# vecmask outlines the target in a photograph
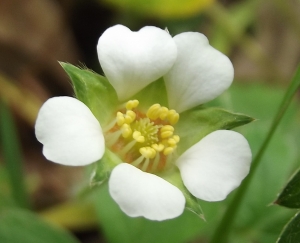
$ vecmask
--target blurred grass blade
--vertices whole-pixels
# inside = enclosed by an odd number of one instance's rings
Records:
[[[298,66],[297,70],[290,84],[280,105],[278,111],[268,132],[258,152],[254,158],[252,163],[251,170],[249,174],[243,182],[235,194],[233,199],[229,205],[221,221],[217,227],[210,243],[224,243],[229,242],[228,240],[230,233],[230,229],[232,229],[233,224],[238,212],[240,206],[245,196],[247,190],[257,169],[268,146],[282,118],[290,104],[294,96],[300,87],[300,66]]]
[[[17,206],[24,208],[29,208],[29,201],[28,196],[26,192],[23,173],[22,168],[22,164],[21,153],[18,138],[16,132],[16,130],[12,116],[8,107],[4,102],[0,101],[0,131],[2,150],[4,158],[5,165],[8,172],[12,194]]]

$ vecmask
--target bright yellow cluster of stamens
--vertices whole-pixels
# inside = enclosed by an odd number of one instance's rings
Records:
[[[144,162],[142,169],[147,169],[150,162],[155,167],[157,167],[162,156],[168,156],[174,152],[180,139],[179,136],[174,134],[174,125],[179,121],[179,115],[175,110],[171,110],[158,104],[154,104],[147,110],[146,114],[138,111],[137,108],[139,104],[139,100],[130,100],[125,105],[126,110],[122,110],[116,113],[116,123],[120,129],[120,133],[125,140],[126,144],[123,149],[126,148],[126,151],[122,151],[123,155],[136,149],[140,153],[140,157],[133,158],[135,161],[126,161],[136,166]]]
[[[170,123],[171,125],[175,125],[178,122],[179,118],[179,114],[174,110],[170,110],[166,107],[163,107],[159,104],[153,104],[148,110],[146,114],[150,119],[155,120],[159,118],[159,119],[163,120],[167,119]]]

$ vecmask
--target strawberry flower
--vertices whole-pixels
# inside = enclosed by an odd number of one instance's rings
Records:
[[[214,99],[231,85],[234,73],[230,59],[209,45],[207,38],[203,34],[191,32],[182,33],[172,38],[167,31],[154,27],[147,26],[135,33],[120,24],[106,30],[100,38],[97,47],[99,61],[109,83],[105,81],[94,84],[95,89],[90,89],[85,86],[74,85],[78,99],[67,97],[55,97],[46,101],[39,112],[35,127],[37,139],[43,144],[43,153],[48,160],[64,165],[81,166],[97,162],[101,169],[105,167],[109,175],[108,183],[110,195],[127,215],[134,217],[142,216],[152,220],[165,220],[179,216],[190,201],[196,198],[208,201],[217,201],[225,199],[228,194],[238,186],[248,173],[251,161],[251,151],[245,138],[237,132],[227,130],[226,125],[218,125],[225,117],[218,115],[204,116],[204,120],[211,119],[217,122],[209,122],[210,131],[205,130],[198,120],[198,114],[208,112],[199,105]],[[78,74],[82,83],[89,84],[90,80]],[[85,98],[80,98],[83,91],[85,89]],[[104,91],[100,94],[96,92],[99,88]],[[181,174],[181,179],[175,176]],[[71,79],[78,77],[71,75]]]

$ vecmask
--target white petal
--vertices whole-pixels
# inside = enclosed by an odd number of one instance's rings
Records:
[[[233,131],[219,130],[208,135],[199,142],[186,151],[178,160],[176,163],[180,170],[183,181],[188,190],[196,197],[208,201],[219,201],[225,199],[230,192],[240,185],[241,182],[249,172],[252,154],[248,142],[241,134]]]
[[[110,194],[120,207],[124,213],[132,217],[142,216],[151,220],[157,220],[159,221],[174,218],[182,214],[185,206],[185,199],[181,191],[176,187],[156,175],[144,172],[131,165],[123,162],[113,169],[109,181],[109,190]]]
[[[209,45],[207,38],[203,34],[191,32],[187,32],[175,36],[174,39],[178,49],[177,59],[174,65],[170,71],[165,77],[170,107],[176,109],[178,113],[209,101],[215,98],[228,88],[231,84],[233,79],[234,73],[233,67],[231,61],[223,54]]]
[[[123,101],[127,99],[139,91],[150,83],[161,77],[169,71],[175,61],[177,54],[177,48],[171,36],[164,30],[154,27],[148,26],[141,29],[137,32],[133,32],[125,26],[117,25],[106,30],[100,38],[97,47],[98,55],[101,66],[106,76],[116,91],[120,100]]]
[[[47,159],[60,164],[66,165],[79,166],[89,164],[96,161],[102,157],[105,149],[104,140],[101,127],[99,123],[87,106],[75,98],[67,97],[55,97],[46,101],[39,112],[35,127],[36,138],[44,145],[43,149],[43,153]]]

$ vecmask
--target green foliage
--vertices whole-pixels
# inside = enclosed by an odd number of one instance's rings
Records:
[[[178,147],[178,153],[181,154],[190,147],[199,141],[205,136],[214,131],[224,129],[232,129],[239,126],[244,125],[253,121],[254,119],[248,116],[242,114],[234,113],[218,108],[205,108],[200,106],[184,112],[180,115],[180,119],[178,123],[175,127],[177,133],[180,137],[180,143]]]
[[[61,65],[69,76],[72,82],[76,97],[86,105],[88,106],[94,115],[98,120],[104,127],[112,117],[112,112],[115,111],[118,101],[117,96],[115,91],[111,85],[106,78],[87,69],[81,69],[69,64],[60,62]]]
[[[288,183],[281,193],[280,193],[278,197],[274,203],[280,205],[280,206],[284,206],[290,208],[300,208],[300,171],[298,171],[292,178]]]
[[[55,243],[78,243],[78,241],[69,234],[63,230],[52,226],[48,224],[42,220],[36,215],[28,211],[18,209],[5,209],[0,214],[0,242],[7,243]]]
[[[282,233],[277,242],[278,243],[299,243],[300,241],[300,213],[297,213],[294,218],[290,221],[284,229]]]

